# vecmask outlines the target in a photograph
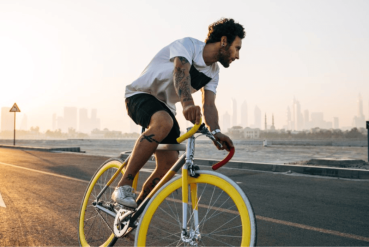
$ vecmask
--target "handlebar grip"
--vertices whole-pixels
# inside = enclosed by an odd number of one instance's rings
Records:
[[[199,124],[195,124],[192,128],[192,129],[176,139],[177,142],[180,143],[189,138],[196,133],[200,126],[201,126],[202,122],[202,118],[200,116],[200,119]]]
[[[227,163],[233,156],[235,152],[234,146],[232,149],[231,147],[229,154],[221,161],[217,163],[212,166],[212,169],[215,170],[219,169],[219,168]]]

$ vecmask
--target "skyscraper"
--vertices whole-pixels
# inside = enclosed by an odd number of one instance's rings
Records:
[[[232,124],[231,122],[232,126],[236,126],[238,125],[237,120],[237,102],[236,100],[232,98]]]
[[[271,131],[275,131],[276,127],[275,129],[274,118],[274,114],[272,114],[272,124],[270,129]]]
[[[301,111],[301,107],[299,101],[297,101],[294,97],[292,104],[292,130],[301,130],[303,125],[303,117]]]
[[[241,106],[241,123],[242,127],[248,127],[248,114],[247,103],[248,102],[244,101]]]
[[[324,116],[323,112],[312,112],[311,115],[311,127],[313,128],[317,127],[324,128]]]
[[[353,119],[353,123],[352,125],[357,128],[365,128],[365,117],[363,113],[363,106],[362,101],[361,94],[359,94],[357,102],[357,114]]]
[[[92,109],[91,114],[90,125],[91,123],[90,127],[92,130],[95,129],[100,129],[100,120],[101,119],[97,118],[97,109]]]
[[[287,107],[287,122],[286,129],[291,130],[292,130],[292,119],[290,107]]]
[[[254,113],[254,126],[257,128],[261,129],[261,111],[258,106],[255,106]]]
[[[231,123],[231,119],[230,114],[226,111],[227,112],[223,115],[222,120],[222,125],[221,129],[222,129],[224,133],[227,132],[228,132],[228,130],[231,126],[230,127]]]
[[[339,118],[338,117],[334,117],[333,120],[334,125],[334,129],[339,129]]]
[[[66,128],[66,132],[69,128],[73,128],[75,131],[77,128],[77,108],[75,107],[64,107],[64,124],[65,124],[64,128]]]

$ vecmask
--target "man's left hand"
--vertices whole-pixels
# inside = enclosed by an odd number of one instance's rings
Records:
[[[230,151],[230,149],[234,147],[232,140],[226,135],[225,135],[221,133],[218,133],[214,135],[215,139],[222,144],[222,148],[220,148],[214,141],[215,146],[219,149],[217,150],[222,150],[227,149],[225,150]]]

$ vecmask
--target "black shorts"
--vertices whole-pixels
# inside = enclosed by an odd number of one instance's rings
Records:
[[[159,143],[166,144],[179,144],[176,140],[180,135],[180,129],[177,121],[175,117],[165,104],[160,101],[155,97],[149,94],[141,93],[143,94],[137,94],[126,99],[125,101],[128,114],[135,123],[147,129],[153,114],[159,111],[165,111],[169,113],[173,120],[173,126],[170,132],[166,138]]]

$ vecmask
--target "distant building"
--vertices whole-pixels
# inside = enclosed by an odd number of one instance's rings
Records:
[[[9,112],[10,110],[10,108],[8,107],[2,107],[1,110],[1,131],[10,131],[14,130],[14,113]]]
[[[94,129],[100,129],[100,119],[97,118],[97,110],[92,108],[91,114],[91,118],[88,117],[88,110],[84,108],[79,109],[78,120],[77,117],[77,107],[64,107],[64,114],[62,117],[55,114],[53,114],[52,119],[52,126],[53,130],[59,129],[63,132],[70,132],[70,129],[77,131],[77,125],[78,127],[78,132],[89,133]]]
[[[285,128],[288,130],[292,130],[293,126],[292,128],[292,119],[290,107],[287,107],[287,120]]]
[[[75,107],[64,107],[64,124],[67,131],[70,128],[77,129],[77,108]]]
[[[228,130],[231,126],[231,118],[228,112],[226,111],[227,112],[223,115],[222,120],[222,127],[221,129],[225,131],[223,132],[228,132]]]
[[[242,139],[244,135],[244,131],[242,127],[240,126],[232,126],[232,127],[228,129],[228,133],[232,139],[233,138],[238,139]]]
[[[259,107],[257,106],[255,106],[254,113],[254,126],[255,128],[259,128],[260,130],[261,126],[261,111]]]
[[[101,119],[97,118],[97,109],[92,109],[91,113],[90,126],[91,129],[98,129],[102,128],[100,126],[101,124],[100,125],[100,120]]]
[[[247,127],[248,125],[248,112],[247,103],[248,102],[244,101],[241,106],[241,124],[243,127]]]
[[[238,122],[237,115],[237,101],[234,99],[232,99],[232,124],[231,122],[232,126],[234,126],[238,125],[237,120]]]
[[[334,129],[339,129],[339,118],[338,117],[334,117],[333,120],[333,125]]]
[[[301,130],[303,126],[303,116],[301,112],[301,107],[299,101],[297,101],[294,97],[292,104],[292,130]]]
[[[366,126],[365,119],[365,117],[363,113],[363,107],[361,95],[359,94],[357,102],[357,114],[353,119],[352,126],[357,128],[361,128]]]
[[[122,132],[118,131],[110,131],[106,128],[103,130],[101,130],[95,129],[91,131],[91,138],[96,139],[110,138],[115,139],[122,138]]]
[[[327,122],[324,120],[324,116],[323,112],[315,112],[311,113],[311,120],[310,124],[311,128],[319,127],[320,128],[325,129],[329,129],[333,127],[332,124],[332,122]]]
[[[274,118],[274,113],[272,116],[272,124],[270,130],[270,132],[275,132],[276,128],[275,129]]]
[[[311,115],[311,127],[313,128],[318,127],[322,127],[324,124],[324,116],[323,112],[312,112]]]
[[[243,135],[245,139],[258,139],[260,136],[260,129],[256,128],[252,129],[254,128],[245,127],[243,131]]]

